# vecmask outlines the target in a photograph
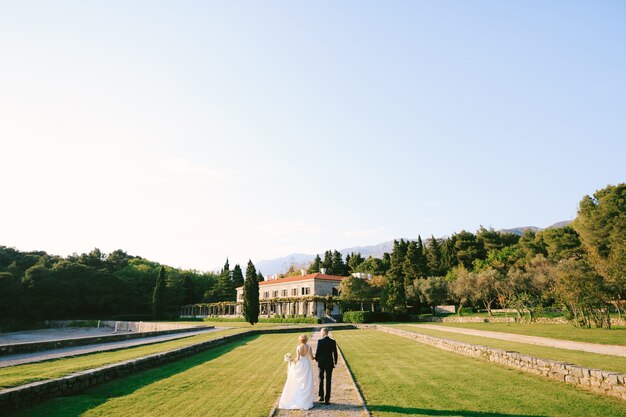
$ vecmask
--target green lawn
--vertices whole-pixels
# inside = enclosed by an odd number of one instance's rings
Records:
[[[396,336],[376,331],[343,330],[333,332],[358,383],[362,389],[368,406],[374,417],[407,416],[488,417],[601,417],[626,415],[626,403],[610,398],[603,397],[568,385],[438,349]]]
[[[568,340],[593,343],[619,345],[626,346],[626,327],[622,326],[616,326],[610,330],[594,328],[589,329],[583,328],[578,328],[568,324],[528,323],[422,323],[418,324],[429,324],[489,331],[503,332]]]
[[[0,368],[0,388],[6,388],[40,380],[61,377],[72,373],[113,363],[186,346],[224,336],[244,331],[243,329],[229,329],[227,330],[218,330],[180,339],[143,346],[91,354],[30,364],[20,365],[10,367]]]
[[[402,330],[455,340],[468,343],[496,348],[506,350],[510,350],[537,357],[576,364],[582,366],[616,372],[626,373],[626,358],[617,356],[607,355],[541,346],[476,336],[466,335],[430,329],[420,328],[408,325],[392,325]]]
[[[118,417],[138,416],[173,417],[217,416],[224,417],[238,416],[245,417],[266,416],[282,390],[286,377],[286,366],[282,359],[285,353],[294,349],[297,344],[297,334],[277,334],[248,337],[185,359],[99,386],[79,395],[49,400],[36,406],[13,413],[11,417],[69,417],[80,416],[93,417],[97,416]]]

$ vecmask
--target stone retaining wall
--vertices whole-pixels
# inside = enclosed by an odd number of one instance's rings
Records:
[[[308,331],[319,330],[320,326],[304,326],[302,327],[285,327],[257,330],[250,330],[173,350],[150,355],[143,357],[104,366],[79,372],[59,378],[35,382],[12,388],[0,390],[0,416],[3,411],[13,410],[36,403],[51,397],[70,395],[100,384],[143,370],[155,367],[184,358],[232,341],[259,334],[304,332]],[[335,327],[350,328],[355,328],[351,325],[343,325]]]
[[[485,360],[549,378],[587,389],[599,394],[610,396],[626,400],[626,375],[619,373],[583,367],[568,363],[539,358],[512,351],[507,351],[433,336],[410,332],[381,325],[357,325],[358,328],[367,329],[373,329],[407,338],[442,349]]]
[[[31,342],[0,345],[0,356],[14,354],[36,352],[74,346],[78,346],[119,341],[155,336],[195,331],[203,331],[213,329],[215,326],[199,326],[192,327],[155,331],[135,332],[84,337],[69,339],[50,340],[35,342]]]
[[[448,316],[446,317],[423,317],[418,319],[419,322],[437,322],[460,323],[512,323],[518,321],[517,317],[472,317],[466,316],[462,317],[456,316]],[[557,318],[537,317],[533,323],[565,324],[571,323],[563,318]],[[611,324],[617,326],[622,326],[626,325],[626,319],[611,318]]]

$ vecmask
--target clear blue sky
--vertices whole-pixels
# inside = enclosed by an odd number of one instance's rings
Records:
[[[13,1],[0,4],[0,172],[2,195],[0,207],[0,244],[25,250],[40,249],[63,255],[99,247],[106,252],[117,248],[171,265],[201,269],[217,269],[228,255],[234,263],[271,258],[289,254],[377,243],[398,237],[439,236],[480,227],[544,226],[574,217],[581,197],[600,188],[626,180],[626,3],[619,1],[385,1],[299,2]]]

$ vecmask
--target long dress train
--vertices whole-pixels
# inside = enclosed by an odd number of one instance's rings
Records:
[[[301,356],[297,347],[296,349],[297,355],[296,361],[289,364],[288,375],[282,394],[279,401],[279,408],[284,409],[300,409],[307,410],[313,407],[314,397],[314,387],[313,366],[310,357],[310,353],[311,347],[307,344],[307,353]]]

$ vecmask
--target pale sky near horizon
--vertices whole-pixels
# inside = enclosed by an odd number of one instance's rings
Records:
[[[626,180],[626,3],[619,1],[430,1],[257,2],[251,1],[111,1],[0,1],[0,245],[65,255],[98,247],[105,252],[117,249],[180,268],[219,269],[227,255],[233,264],[278,257],[296,252],[317,253],[326,249],[375,244],[398,237],[439,236],[480,227],[545,226],[575,217],[578,202],[586,194]]]

